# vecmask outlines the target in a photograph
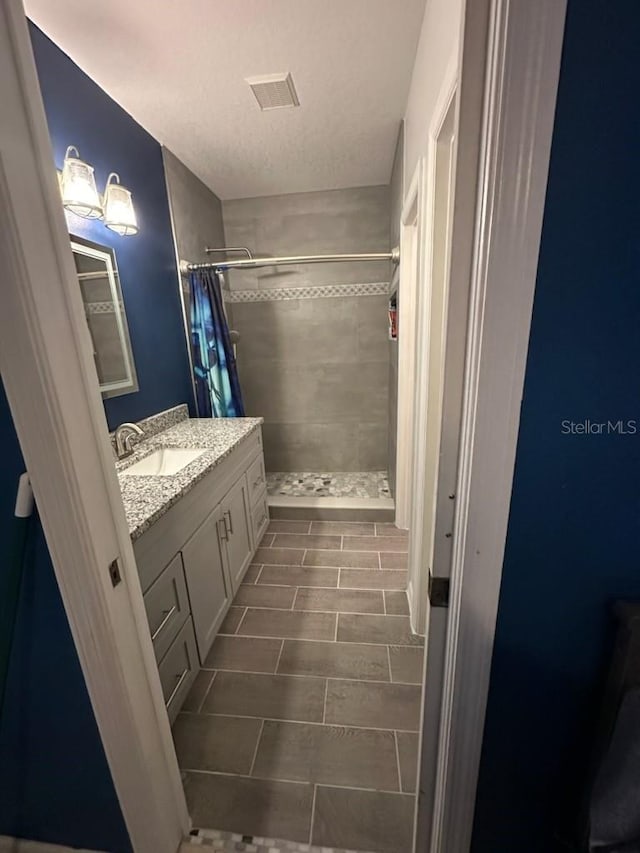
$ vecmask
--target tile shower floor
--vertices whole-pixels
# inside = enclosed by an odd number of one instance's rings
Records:
[[[369,471],[367,472],[272,472],[267,474],[267,489],[269,496],[282,495],[300,497],[327,497],[390,498],[390,492],[387,471]]]
[[[174,737],[191,815],[196,827],[255,837],[245,849],[260,849],[257,839],[286,839],[303,845],[298,849],[334,848],[381,853],[408,853],[411,847],[415,792],[423,649],[422,640],[410,632],[406,594],[407,535],[388,524],[305,521],[272,521],[207,659],[174,726]]]

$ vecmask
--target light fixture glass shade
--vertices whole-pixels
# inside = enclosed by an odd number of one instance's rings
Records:
[[[81,217],[92,219],[101,218],[103,214],[100,197],[96,187],[93,167],[81,160],[77,148],[69,146],[66,151],[60,182],[63,206],[68,210]]]
[[[104,225],[122,236],[134,235],[138,232],[138,228],[131,192],[119,183],[119,176],[115,173],[111,173],[108,178],[104,196]]]

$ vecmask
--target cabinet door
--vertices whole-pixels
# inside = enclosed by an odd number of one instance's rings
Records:
[[[223,540],[224,526],[219,505],[208,517],[191,537],[182,549],[182,556],[199,656],[202,665],[212,644],[230,601],[232,594],[225,572],[224,561],[224,544]]]
[[[230,576],[233,592],[237,591],[246,570],[251,560],[253,552],[252,543],[251,522],[248,501],[248,494],[245,475],[243,476],[229,492],[222,503],[222,510],[228,533],[227,550]]]

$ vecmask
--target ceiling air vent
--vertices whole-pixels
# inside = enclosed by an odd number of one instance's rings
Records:
[[[267,110],[300,106],[291,73],[263,75],[246,79],[252,90],[260,107],[263,111]]]

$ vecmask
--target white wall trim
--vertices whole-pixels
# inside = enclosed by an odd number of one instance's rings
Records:
[[[4,0],[0,5],[0,101],[3,105],[3,120],[0,124],[0,262],[3,273],[2,308],[0,315],[0,367],[18,437],[30,476],[58,583],[120,805],[135,853],[174,853],[190,824],[147,624],[139,580],[120,493],[85,318],[57,184],[55,167],[23,8],[20,0]],[[124,581],[113,589],[107,567],[118,556]]]
[[[404,529],[409,527],[411,515],[413,478],[413,469],[412,465],[414,420],[416,324],[415,310],[418,288],[422,286],[421,273],[422,269],[421,254],[424,241],[423,234],[425,183],[425,171],[424,158],[419,158],[403,202],[400,225],[400,246],[401,258],[399,270],[398,297],[398,387],[396,461],[396,525]]]
[[[412,392],[415,398],[413,411],[414,423],[413,429],[412,476],[410,514],[409,576],[412,580],[413,597],[409,601],[412,630],[423,636],[427,630],[428,573],[432,562],[433,552],[425,553],[425,522],[427,514],[431,515],[435,524],[436,494],[425,494],[425,470],[427,454],[427,442],[435,437],[428,434],[430,362],[430,338],[432,313],[434,232],[436,221],[436,163],[438,139],[449,109],[456,95],[458,82],[458,57],[456,53],[448,63],[433,111],[426,143],[427,153],[424,168],[424,182],[421,241],[423,245],[419,278],[420,290],[416,300],[416,353],[415,372]],[[451,228],[449,227],[447,255],[450,255]],[[454,141],[454,170],[457,145]],[[433,501],[432,507],[427,504],[429,500]],[[452,186],[455,192],[455,177]],[[436,441],[441,442],[438,434]],[[447,302],[449,297],[447,285]]]
[[[454,532],[452,585],[438,760],[438,776],[431,847],[432,853],[467,853],[470,846],[506,534],[544,206],[566,7],[564,0],[539,0],[535,4],[514,0],[492,0],[486,67],[484,122],[472,285],[457,511]]]

